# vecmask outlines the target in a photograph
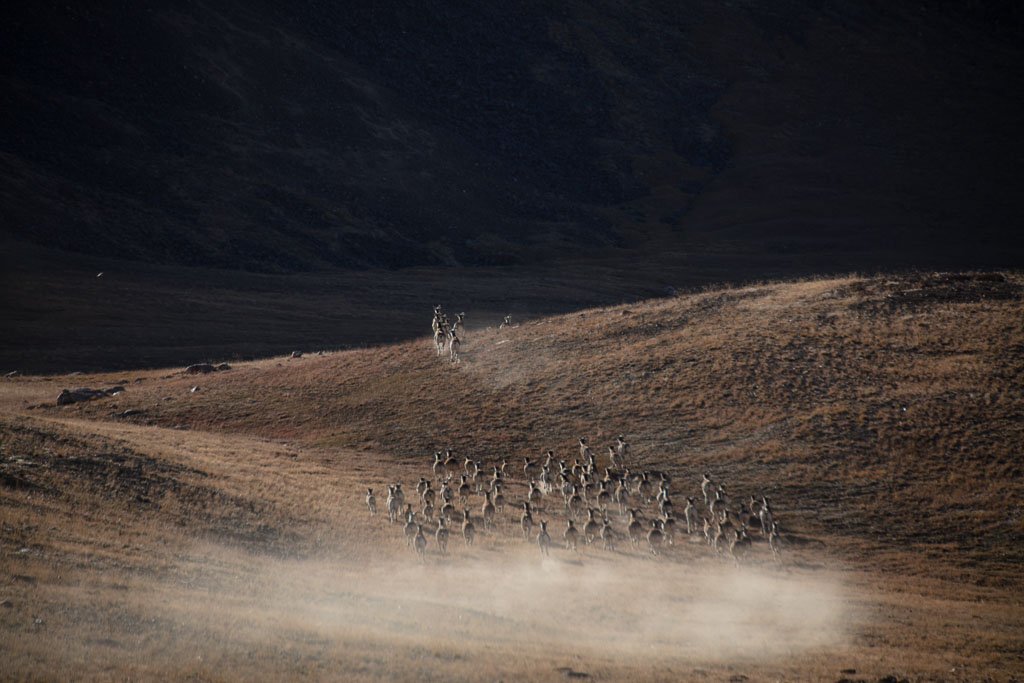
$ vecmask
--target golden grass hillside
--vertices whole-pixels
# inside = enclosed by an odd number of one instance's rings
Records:
[[[163,427],[257,435],[327,449],[336,448],[428,462],[433,451],[446,446],[488,461],[537,455],[549,448],[570,459],[577,437],[588,434],[598,445],[626,433],[642,463],[694,481],[703,470],[773,498],[810,530],[886,546],[915,546],[921,558],[940,557],[974,580],[1019,582],[1024,512],[1022,501],[1024,426],[1024,333],[1021,279],[1017,275],[979,274],[846,279],[774,284],[696,294],[527,322],[509,330],[470,329],[459,365],[438,361],[428,339],[372,349],[262,361],[200,378],[173,373],[135,383],[119,398],[44,412],[100,419],[133,408],[144,413],[129,420]],[[984,576],[972,572],[977,560],[986,562]]]
[[[0,644],[8,654],[0,677],[19,679],[167,679],[337,678],[343,670],[353,679],[535,679],[876,680],[887,674],[925,680],[1012,680],[1024,666],[1024,549],[1024,305],[1024,277],[1014,272],[841,278],[723,289],[525,322],[505,330],[469,327],[460,364],[437,359],[429,339],[363,350],[267,359],[196,377],[175,369],[97,375],[9,378],[0,383]],[[737,496],[769,496],[789,542],[784,563],[776,568],[761,545],[747,574],[715,560],[696,539],[657,559],[636,551],[561,553],[541,566],[535,547],[521,541],[511,515],[479,544],[418,565],[396,529],[365,514],[363,490],[400,480],[410,484],[428,473],[432,452],[447,446],[491,465],[548,450],[572,461],[578,436],[589,436],[599,457],[618,433],[627,435],[639,467],[671,473],[676,497],[699,494],[700,472],[710,472]],[[58,408],[53,403],[61,388],[126,386],[118,396]],[[577,619],[593,627],[582,636]]]

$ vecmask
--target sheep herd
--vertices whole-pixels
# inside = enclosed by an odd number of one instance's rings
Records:
[[[434,343],[438,357],[443,357],[447,348],[450,361],[454,363],[459,361],[459,353],[464,335],[464,313],[457,314],[454,322],[450,322],[448,317],[439,304],[434,309],[432,325]]]
[[[434,307],[432,324],[433,342],[438,357],[442,358],[447,355],[449,361],[456,364],[460,361],[459,353],[465,342],[465,313],[456,313],[455,320],[451,321],[440,304]],[[511,315],[505,315],[498,329],[505,329],[513,326]]]
[[[548,556],[554,544],[548,525],[555,517],[563,517],[562,543],[567,550],[578,553],[581,546],[594,546],[599,539],[604,550],[616,553],[620,539],[657,557],[677,545],[677,536],[698,537],[699,533],[715,555],[729,555],[738,565],[752,555],[752,531],[766,541],[776,562],[780,557],[780,531],[768,498],[763,496],[741,501],[727,493],[725,485],[704,474],[700,484],[700,495],[688,496],[678,523],[672,498],[672,478],[666,473],[630,469],[634,465],[628,441],[621,435],[609,445],[602,466],[585,437],[578,439],[579,455],[570,466],[550,450],[539,459],[524,458],[521,467],[504,459],[487,469],[482,462],[467,456],[460,461],[451,448],[433,453],[430,476],[421,476],[409,501],[400,481],[388,485],[385,503],[389,523],[402,525],[407,543],[424,559],[428,543],[426,527],[434,537],[439,554],[446,555],[452,530],[458,532],[467,546],[473,545],[478,533],[499,533],[517,521],[505,511],[512,508],[518,511],[518,527],[525,541],[536,541],[541,553]],[[451,321],[440,305],[434,307],[432,327],[437,354],[457,363],[464,333],[464,312]],[[377,515],[377,499],[373,488],[367,488],[365,500],[370,515]],[[511,326],[511,317],[506,315],[501,328]]]
[[[730,558],[738,565],[750,559],[755,538],[766,541],[774,561],[780,561],[780,532],[770,501],[765,496],[734,499],[723,484],[705,473],[692,495],[687,497],[677,522],[672,477],[665,472],[631,469],[630,445],[621,434],[607,449],[606,461],[600,463],[585,437],[579,439],[579,457],[570,465],[549,450],[538,459],[523,458],[520,465],[505,459],[488,467],[471,457],[458,458],[451,448],[433,453],[429,475],[420,477],[408,499],[402,482],[388,484],[384,508],[390,523],[402,527],[407,544],[425,560],[430,534],[440,555],[447,555],[452,532],[460,536],[466,546],[473,546],[479,534],[503,534],[536,543],[542,555],[548,555],[556,545],[552,535],[561,530],[560,545],[570,552],[580,552],[581,546],[600,547],[609,552],[619,552],[620,545],[657,556],[670,552],[683,540],[703,538],[713,556]],[[365,500],[370,515],[378,515],[376,492],[368,487]]]

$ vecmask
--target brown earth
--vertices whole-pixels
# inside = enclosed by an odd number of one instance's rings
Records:
[[[935,274],[784,282],[706,292],[531,321],[510,329],[470,327],[460,364],[439,361],[426,338],[381,347],[242,363],[200,378],[172,369],[50,377],[17,377],[0,380],[0,634],[4,679],[246,679],[253,678],[707,680],[1015,680],[1024,668],[1024,550],[1024,476],[1020,456],[1024,438],[1024,278],[1018,273]],[[519,535],[518,513],[507,509],[471,548],[455,537],[445,558],[430,537],[425,565],[407,548],[399,528],[365,513],[364,489],[373,485],[384,508],[384,484],[430,476],[430,453],[448,445],[489,465],[538,455],[549,447],[571,462],[577,437],[588,434],[599,456],[620,432],[631,441],[635,466],[672,474],[677,512],[707,470],[737,499],[768,495],[783,529],[784,551],[777,564],[756,532],[751,560],[737,568],[696,539],[682,538],[659,558],[622,540],[614,553],[594,546],[545,558]],[[128,386],[123,394],[58,408],[54,401],[62,388]],[[561,507],[548,500],[543,513],[557,542],[565,525]],[[507,497],[522,500],[522,476],[514,476]]]

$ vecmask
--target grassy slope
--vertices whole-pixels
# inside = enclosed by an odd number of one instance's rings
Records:
[[[544,319],[507,331],[471,329],[462,363],[454,368],[436,361],[426,340],[322,356],[264,361],[200,379],[171,375],[131,387],[123,398],[57,411],[97,418],[131,407],[148,411],[141,420],[156,425],[251,434],[325,448],[356,449],[426,461],[434,449],[448,445],[483,459],[532,456],[550,447],[569,458],[577,436],[588,435],[599,444],[625,432],[644,463],[693,480],[704,470],[777,499],[819,531],[898,544],[921,543],[922,550],[967,566],[980,557],[1009,570],[1024,557],[1009,541],[1021,532],[1019,501],[1022,470],[1018,456],[1024,437],[1021,396],[1011,388],[1024,371],[1019,279],[919,277],[914,279],[826,280],[728,290]]]
[[[828,654],[739,667],[755,677],[814,679],[836,674],[840,660],[877,676],[898,662],[902,670],[928,677],[1006,675],[1019,668],[1022,510],[1022,398],[1018,389],[1024,365],[1019,274],[806,281],[718,291],[536,321],[510,330],[471,329],[463,362],[455,367],[436,361],[426,340],[366,350],[246,363],[228,372],[197,378],[171,371],[5,381],[2,386],[3,563],[13,607],[0,613],[14,671],[129,672],[138,676],[329,672],[341,665],[370,678],[427,668],[448,676],[516,675],[502,651],[482,644],[466,659],[457,644],[423,641],[412,613],[374,635],[348,627],[325,636],[322,624],[251,596],[289,585],[303,605],[358,583],[358,566],[408,551],[366,519],[341,527],[340,516],[360,508],[359,486],[422,475],[431,450],[449,444],[488,462],[552,448],[567,458],[582,433],[600,445],[625,431],[644,466],[671,471],[683,492],[694,491],[701,470],[711,471],[737,494],[767,493],[794,543],[790,562],[794,580],[812,581],[823,572],[842,572],[863,624],[852,643]],[[642,671],[677,680],[679,661],[587,654],[588,670],[614,679]],[[61,386],[136,380],[121,397],[60,409],[47,406]],[[568,659],[531,641],[540,670],[554,671]],[[685,547],[674,556],[695,575],[709,558]],[[493,562],[494,551],[519,552],[497,537],[470,556]],[[169,656],[191,646],[205,654],[206,665]],[[54,658],[51,642],[72,633],[71,653]],[[280,564],[303,560],[301,581]],[[113,418],[128,407],[146,411],[136,418]],[[591,559],[584,566],[603,566],[613,560]],[[415,652],[435,652],[428,665]]]
[[[887,258],[851,253],[839,259],[827,253],[780,259],[774,253],[679,254],[666,242],[656,254],[637,252],[601,260],[573,255],[558,263],[502,268],[428,268],[364,271],[331,271],[274,275],[210,269],[155,266],[108,258],[73,257],[51,249],[31,249],[0,238],[0,315],[8,324],[0,327],[0,375],[14,370],[25,374],[153,368],[206,361],[241,360],[311,349],[336,349],[410,339],[422,335],[422,312],[439,302],[468,313],[471,326],[495,325],[508,312],[519,320],[663,296],[670,287],[683,292],[722,283],[803,278],[809,273],[848,273],[862,268],[892,270],[905,264],[896,253]],[[962,265],[962,260],[916,261],[921,267],[942,270]],[[1017,262],[1009,255],[993,267]]]

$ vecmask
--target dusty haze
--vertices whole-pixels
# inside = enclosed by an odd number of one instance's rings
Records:
[[[595,547],[580,559],[564,552],[543,560],[535,547],[501,552],[489,548],[481,559],[431,557],[425,566],[379,561],[343,573],[326,566],[285,565],[270,569],[271,590],[265,608],[291,617],[328,636],[340,630],[376,636],[436,639],[439,647],[482,646],[497,641],[573,652],[580,649],[701,661],[787,656],[840,643],[852,625],[840,586],[823,577],[764,568],[734,568],[613,556],[607,560]]]

